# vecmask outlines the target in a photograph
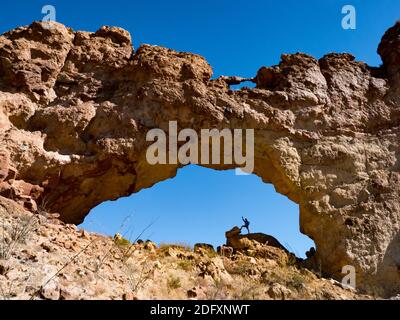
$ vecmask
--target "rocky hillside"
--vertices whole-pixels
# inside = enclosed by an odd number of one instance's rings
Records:
[[[343,289],[340,283],[334,280],[321,278],[318,274],[300,266],[298,260],[292,255],[279,248],[271,246],[243,237],[231,239],[232,244],[242,248],[234,251],[232,247],[222,246],[218,253],[206,245],[197,245],[194,250],[185,246],[174,244],[163,244],[158,247],[151,241],[132,243],[118,235],[112,238],[80,230],[74,225],[66,224],[55,217],[44,212],[34,215],[8,199],[0,197],[0,218],[2,222],[0,229],[0,299],[49,299],[53,300],[74,299],[274,299],[368,299],[372,297],[358,294],[350,289]]]

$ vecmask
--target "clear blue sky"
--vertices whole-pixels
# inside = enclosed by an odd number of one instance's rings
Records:
[[[57,11],[57,20],[77,30],[96,31],[101,25],[113,25],[122,27],[130,31],[136,48],[142,43],[162,45],[176,50],[193,52],[203,55],[213,67],[215,76],[223,75],[254,76],[261,66],[277,64],[282,53],[305,52],[318,58],[329,52],[351,52],[357,59],[378,66],[381,62],[376,49],[382,35],[400,16],[400,0],[339,0],[279,1],[207,0],[199,2],[170,0],[144,1],[124,1],[120,0],[106,1],[4,1],[0,15],[0,32],[41,19],[41,7],[46,4],[54,5]],[[136,236],[146,225],[157,219],[156,223],[143,235],[156,241],[193,243],[198,242],[208,242],[216,245],[224,242],[224,231],[240,222],[241,215],[248,216],[253,230],[272,234],[300,255],[312,245],[311,241],[299,233],[298,216],[298,206],[276,193],[272,186],[264,184],[255,176],[235,176],[233,172],[218,172],[193,166],[181,170],[175,179],[163,182],[128,198],[102,204],[90,214],[84,224],[86,228],[112,235],[117,232],[125,217],[133,214],[123,231]],[[346,4],[352,4],[357,10],[357,30],[343,30],[341,26],[341,7]]]

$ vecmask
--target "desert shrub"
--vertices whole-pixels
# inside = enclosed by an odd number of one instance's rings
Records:
[[[305,277],[300,274],[296,274],[288,281],[287,282],[287,286],[290,286],[295,288],[299,290],[303,288],[306,281]]]
[[[32,233],[37,230],[38,226],[38,219],[33,215],[19,215],[21,216],[14,217],[10,224],[6,225],[4,223],[2,227],[2,231],[0,234],[0,259],[6,260],[10,258],[11,256],[16,250],[20,244],[26,243],[27,240]]]
[[[153,278],[154,274],[155,267],[146,260],[138,266],[134,266],[127,264],[124,265],[124,272],[128,279],[132,293],[137,293],[141,289]]]
[[[207,248],[204,248],[203,250],[209,258],[213,258],[218,256],[218,254],[215,250]]]
[[[164,252],[166,251],[170,248],[174,248],[183,250],[187,251],[191,251],[192,249],[190,245],[185,243],[170,243],[172,244],[164,243],[160,243],[159,248],[162,252]]]
[[[233,275],[235,274],[240,275],[252,274],[252,272],[255,268],[254,265],[247,261],[241,260],[237,260],[239,261],[229,261],[225,263],[224,264],[225,268],[227,272]]]
[[[274,271],[266,271],[261,274],[260,280],[263,284],[267,285],[271,285],[275,283],[280,283],[284,282],[282,277],[283,276]]]
[[[223,281],[216,279],[214,279],[214,281],[213,285],[209,286],[205,293],[206,295],[206,299],[209,300],[223,300],[228,298],[227,291],[228,293],[228,286]]]
[[[176,289],[180,287],[181,287],[181,282],[179,277],[170,276],[167,281],[167,285],[168,289]]]
[[[178,267],[185,271],[190,271],[193,267],[193,261],[191,260],[184,259],[179,261],[178,260],[178,264],[177,262]]]
[[[114,237],[114,242],[117,246],[126,247],[131,246],[132,244],[129,240],[123,237],[119,234],[116,234]]]
[[[10,234],[11,240],[21,244],[26,242],[31,234],[38,229],[38,218],[33,215],[29,216],[25,215],[21,215],[23,216],[18,217],[16,222],[12,224],[12,226]]]
[[[239,288],[234,292],[233,293],[233,299],[238,300],[259,300],[260,298],[260,288],[259,286],[255,284],[249,283],[249,284],[242,286],[244,287]]]

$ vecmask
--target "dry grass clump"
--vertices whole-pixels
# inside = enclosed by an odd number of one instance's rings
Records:
[[[179,261],[178,260],[177,266],[178,264],[178,267],[185,271],[191,271],[193,269],[194,265],[194,264],[193,260],[183,259]]]
[[[168,249],[172,248],[174,249],[178,249],[186,251],[191,251],[192,249],[190,245],[185,243],[165,243],[161,242],[159,245],[159,248],[161,252],[169,251],[168,250]]]
[[[252,275],[254,272],[254,265],[248,261],[244,260],[230,261],[232,260],[225,260],[224,263],[225,268],[228,273],[232,275],[243,275],[241,276],[248,275]]]
[[[179,277],[170,276],[167,280],[167,285],[168,289],[172,290],[177,289],[181,287],[181,281]]]

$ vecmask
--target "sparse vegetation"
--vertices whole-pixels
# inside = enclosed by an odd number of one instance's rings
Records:
[[[298,290],[304,289],[303,288],[306,282],[306,280],[304,276],[300,274],[296,273],[291,280],[287,282],[287,285],[293,287]]]
[[[94,244],[95,240],[93,240],[90,242],[60,267],[53,275],[49,277],[47,281],[42,284],[37,291],[36,291],[31,295],[30,300],[32,300],[36,298],[40,293],[42,289],[43,289],[56,278],[61,274],[63,270],[70,266],[73,262],[77,260],[79,256],[86,252],[87,249]]]
[[[207,300],[215,300],[226,299],[227,295],[226,293],[228,289],[226,285],[223,281],[214,279],[213,287],[212,285],[209,289],[208,291],[207,289],[206,296]]]
[[[207,248],[203,248],[202,251],[206,253],[205,254],[210,258],[213,258],[218,256],[218,253],[215,251],[211,249]]]
[[[232,275],[248,275],[253,273],[254,267],[250,262],[244,260],[234,261],[226,260],[224,266],[228,273]]]
[[[266,285],[271,285],[274,283],[279,283],[283,282],[283,277],[276,272],[276,271],[271,270],[267,270],[263,272],[262,272],[260,276],[260,282]]]
[[[286,265],[288,267],[296,266],[297,264],[297,259],[295,255],[291,254],[289,254],[288,257]]]
[[[127,247],[132,245],[132,243],[127,239],[123,237],[120,234],[116,234],[114,237],[114,243],[118,246],[123,247]]]
[[[183,260],[178,261],[178,267],[185,271],[191,271],[189,270],[193,269],[193,261],[191,260],[185,259],[181,259]]]
[[[234,297],[233,298],[237,300],[255,300],[260,299],[260,289],[264,290],[265,292],[265,287],[260,286],[260,284],[250,282],[250,283],[244,285],[244,287],[239,289],[234,293]]]
[[[172,290],[177,289],[181,287],[181,282],[180,278],[172,276],[170,276],[167,281],[167,285],[168,289]]]
[[[191,246],[189,244],[183,243],[174,243],[172,244],[164,243],[163,242],[159,244],[159,248],[161,252],[169,251],[168,250],[169,248],[182,249],[180,250],[188,251],[192,250]]]
[[[38,219],[33,215],[19,215],[14,217],[13,217],[12,221],[8,224],[3,223],[0,242],[0,259],[4,260],[8,260],[11,256],[17,249],[19,245],[25,243],[28,239],[31,234],[37,229],[38,225]]]
[[[125,263],[125,271],[124,271],[128,278],[130,286],[131,292],[135,294],[146,285],[147,282],[153,277],[155,268],[152,266],[150,264],[147,260],[143,261],[140,265],[136,267],[132,265]]]

